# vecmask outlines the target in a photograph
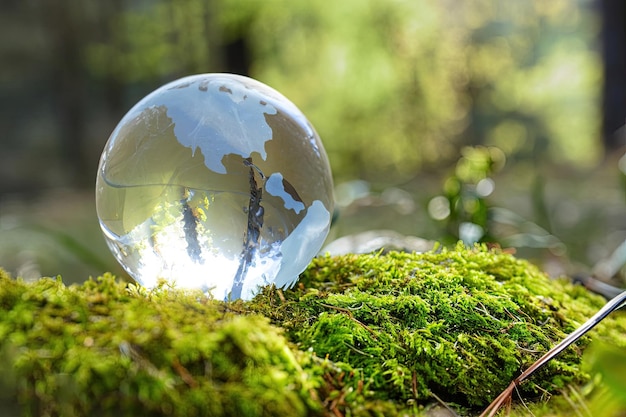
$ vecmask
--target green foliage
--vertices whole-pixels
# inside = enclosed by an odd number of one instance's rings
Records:
[[[296,102],[311,119],[324,140],[337,178],[354,177],[381,182],[381,177],[413,176],[418,168],[453,162],[459,146],[482,144],[499,146],[508,156],[537,159],[541,158],[587,165],[595,163],[599,154],[596,142],[598,119],[596,105],[599,65],[594,55],[591,17],[578,2],[552,1],[548,7],[540,0],[506,2],[487,0],[460,4],[452,10],[448,4],[426,0],[412,1],[349,0],[330,4],[323,0],[296,3],[285,0],[275,0],[262,3],[236,0],[223,0],[223,7],[229,17],[224,27],[226,31],[247,35],[253,55],[252,75],[272,85]]]
[[[617,346],[600,341],[592,343],[590,347],[590,353],[586,357],[591,367],[598,372],[597,379],[602,382],[589,405],[593,415],[609,416],[621,416],[626,408],[626,354],[622,346]]]
[[[571,250],[570,257],[574,258],[577,253],[576,243],[580,244],[580,238],[567,247],[561,239],[539,225],[546,224],[550,229],[551,223],[558,223],[560,213],[549,213],[547,198],[540,175],[535,177],[531,197],[535,213],[535,221],[530,221],[515,210],[511,210],[494,204],[493,197],[496,188],[502,189],[501,181],[494,181],[496,175],[505,165],[506,157],[500,148],[490,146],[469,146],[461,149],[461,155],[451,175],[444,180],[442,193],[432,198],[428,204],[428,213],[432,219],[438,222],[442,230],[437,234],[443,243],[452,243],[460,240],[468,246],[480,242],[499,245],[503,247],[514,248],[527,259],[533,257],[532,250],[536,250],[533,258],[537,259],[538,250],[545,250],[545,254],[560,256]]]
[[[281,291],[267,287],[253,301],[225,303],[208,298],[200,293],[161,287],[151,291],[118,282],[109,274],[83,284],[66,287],[59,278],[27,283],[0,275],[0,403],[16,396],[25,415],[74,416],[82,415],[213,416],[308,415],[381,416],[421,415],[437,397],[471,414],[486,404],[523,369],[602,306],[602,299],[564,281],[552,281],[530,264],[498,250],[458,246],[453,250],[440,249],[424,254],[395,253],[316,258],[293,290]],[[581,353],[590,340],[585,338],[520,387],[520,393],[529,400],[587,383],[591,378],[581,365]],[[623,347],[626,322],[623,317],[606,319],[594,332],[595,337]]]
[[[154,82],[177,72],[181,76],[194,73],[205,72],[208,65],[214,58],[212,48],[215,41],[210,32],[212,28],[211,19],[213,14],[212,3],[202,0],[180,0],[176,2],[160,1],[119,10],[119,12],[111,14],[107,22],[107,32],[111,35],[107,40],[102,39],[89,43],[84,51],[86,68],[95,76],[128,82],[146,81]]]
[[[469,245],[473,244],[479,241],[495,241],[490,234],[489,216],[488,211],[490,207],[487,198],[493,191],[495,187],[492,177],[504,166],[506,158],[499,148],[478,146],[479,147],[466,147],[461,150],[461,157],[457,162],[454,172],[444,183],[443,191],[444,195],[434,197],[429,206],[430,215],[437,220],[445,221],[448,238],[454,241],[461,240]]]
[[[161,0],[118,9],[105,19],[106,35],[88,41],[84,52],[86,69],[97,78],[120,80],[130,85],[139,82],[155,84],[194,72],[219,72],[228,70],[229,45],[239,42],[246,47],[235,52],[236,58],[250,61],[249,74],[281,91],[302,109],[322,135],[337,179],[363,178],[374,182],[401,181],[413,177],[421,168],[453,163],[460,146],[481,144],[499,146],[507,155],[533,161],[541,158],[590,166],[598,160],[600,146],[595,142],[600,118],[596,106],[600,68],[594,49],[595,36],[592,16],[586,9],[586,0],[577,2],[530,0],[507,2],[484,0],[459,4],[452,10],[449,4],[427,0],[345,0],[341,2],[273,0],[261,2],[247,0],[179,1]]]

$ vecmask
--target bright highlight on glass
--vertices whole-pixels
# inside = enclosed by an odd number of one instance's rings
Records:
[[[162,278],[180,287],[201,289],[219,299],[251,299],[261,286],[273,284],[280,288],[290,287],[320,249],[329,231],[333,208],[332,178],[327,156],[319,137],[305,117],[288,99],[266,85],[246,77],[229,74],[203,74],[183,78],[161,87],[143,99],[127,113],[110,136],[101,157],[96,183],[96,204],[101,227],[108,245],[117,260],[137,282],[151,288]]]

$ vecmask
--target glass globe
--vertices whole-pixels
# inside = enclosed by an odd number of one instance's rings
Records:
[[[181,287],[201,289],[219,299],[251,299],[261,286],[273,284],[280,288],[290,287],[320,249],[329,231],[333,208],[332,179],[328,158],[318,135],[302,113],[288,99],[266,85],[246,77],[229,74],[203,74],[183,78],[160,87],[140,101],[124,116],[111,135],[101,156],[96,183],[96,204],[99,221],[109,248],[126,271],[141,285],[153,288],[161,278]]]

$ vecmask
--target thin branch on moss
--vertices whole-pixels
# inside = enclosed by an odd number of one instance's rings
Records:
[[[456,417],[460,417],[452,408],[448,406],[446,402],[441,399],[441,398],[431,391],[430,392],[430,396],[431,396],[441,405],[453,416]]]
[[[184,367],[176,357],[171,365],[177,373],[181,378],[189,387],[194,388],[198,388],[198,382],[194,378],[187,368]]]
[[[517,390],[517,386],[532,375],[536,371],[578,340],[607,316],[612,312],[626,305],[626,290],[612,299],[601,309],[598,312],[539,359],[525,371],[512,381],[508,387],[484,410],[480,417],[493,417],[502,406],[510,404],[513,391]]]
[[[346,314],[350,319],[371,333],[374,338],[377,339],[377,333],[372,329],[354,317],[352,313],[349,309],[335,306],[322,303],[319,304],[323,306],[323,307],[330,308],[341,312]]]

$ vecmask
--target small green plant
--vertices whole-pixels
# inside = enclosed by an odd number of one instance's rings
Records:
[[[560,239],[537,223],[550,223],[542,188],[535,186],[531,195],[532,204],[538,214],[532,222],[513,210],[495,205],[491,199],[497,185],[494,178],[506,163],[506,156],[498,147],[475,146],[462,148],[460,157],[455,166],[453,173],[444,181],[442,194],[434,197],[429,201],[428,210],[431,218],[441,224],[443,241],[449,243],[460,240],[469,245],[480,242],[500,245],[504,247],[535,249],[546,249],[554,255],[562,256],[567,249]],[[535,184],[544,184],[537,178]]]
[[[592,415],[613,416],[623,415],[623,411],[626,410],[626,353],[623,347],[605,343],[593,343],[588,356],[591,367],[598,371],[597,378],[603,382],[598,388],[597,393],[591,400],[588,406]]]
[[[445,181],[443,188],[443,194],[434,198],[429,206],[431,217],[444,223],[447,235],[451,241],[463,240],[467,245],[480,241],[495,241],[490,232],[489,217],[488,210],[490,206],[487,198],[493,192],[495,184],[492,178],[505,164],[506,158],[503,152],[497,147],[490,147],[478,146],[476,147],[464,147],[461,151],[461,156],[457,162],[453,173]]]

